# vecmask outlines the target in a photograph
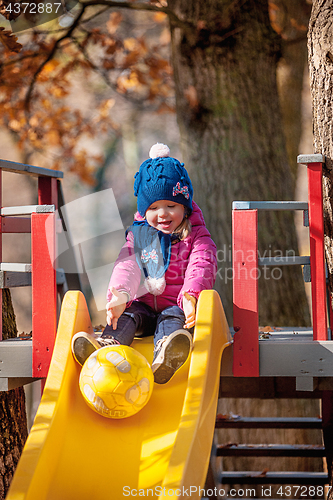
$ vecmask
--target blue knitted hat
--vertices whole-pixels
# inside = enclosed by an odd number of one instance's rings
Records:
[[[141,216],[144,217],[146,212],[150,205],[159,200],[169,200],[183,205],[188,208],[190,213],[192,210],[193,189],[191,181],[185,168],[184,163],[180,163],[177,159],[170,157],[170,151],[167,145],[156,143],[150,150],[149,154],[150,158],[141,164],[139,171],[135,174],[134,191],[134,195],[137,196],[137,207]]]

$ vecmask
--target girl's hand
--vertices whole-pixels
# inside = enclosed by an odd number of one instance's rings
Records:
[[[111,288],[112,296],[111,300],[107,303],[106,307],[107,315],[107,324],[115,330],[117,327],[118,320],[121,315],[124,311],[126,307],[126,303],[128,299],[128,295],[126,293],[120,292],[113,287]]]
[[[183,309],[185,316],[185,321],[184,328],[188,329],[194,326],[195,324],[196,307],[197,299],[193,296],[189,295],[187,292],[184,292],[183,299]]]

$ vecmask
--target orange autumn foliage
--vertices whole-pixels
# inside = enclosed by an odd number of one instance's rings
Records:
[[[153,40],[141,32],[139,37],[130,36],[123,22],[123,15],[111,9],[98,14],[103,9],[97,5],[79,13],[71,26],[62,30],[55,19],[52,28],[45,29],[43,25],[24,33],[24,44],[18,44],[17,36],[0,27],[0,57],[0,124],[15,135],[18,147],[23,151],[26,157],[38,151],[48,158],[50,168],[75,172],[81,180],[89,184],[95,184],[95,172],[104,162],[104,155],[91,153],[85,146],[86,139],[107,138],[120,134],[120,128],[114,117],[114,110],[120,95],[135,104],[148,106],[153,112],[173,112],[173,80],[165,42],[160,42],[158,29]],[[99,104],[90,113],[74,104],[75,80],[84,81],[88,88],[90,81],[96,82],[96,74],[104,90],[96,98]],[[150,14],[150,21],[160,28],[161,35],[166,26],[165,14],[154,19]],[[0,0],[0,13],[4,6],[10,0]],[[100,22],[94,23],[96,15]]]

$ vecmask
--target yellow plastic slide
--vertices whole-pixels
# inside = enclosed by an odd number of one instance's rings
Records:
[[[193,351],[187,362],[166,385],[154,385],[153,393],[147,405],[134,416],[119,420],[114,420],[101,416],[90,409],[81,395],[78,384],[80,367],[73,359],[70,348],[72,336],[79,331],[92,332],[92,326],[85,299],[81,292],[69,291],[65,296],[62,306],[56,343],[42,399],[37,414],[15,474],[6,500],[118,500],[135,497],[148,498],[182,498],[201,499],[208,467],[213,436],[219,385],[221,353],[230,340],[228,327],[218,293],[214,291],[202,292],[198,304]],[[136,339],[133,346],[151,362],[153,349],[152,338]]]

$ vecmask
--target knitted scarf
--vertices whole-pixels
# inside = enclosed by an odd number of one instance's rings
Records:
[[[148,291],[154,295],[159,295],[163,293],[166,285],[165,278],[165,274],[170,262],[172,242],[179,240],[178,236],[167,234],[150,226],[146,220],[141,221],[134,221],[132,225],[126,230],[126,237],[128,232],[132,232],[134,239],[134,250],[137,262],[144,276],[144,285]]]

